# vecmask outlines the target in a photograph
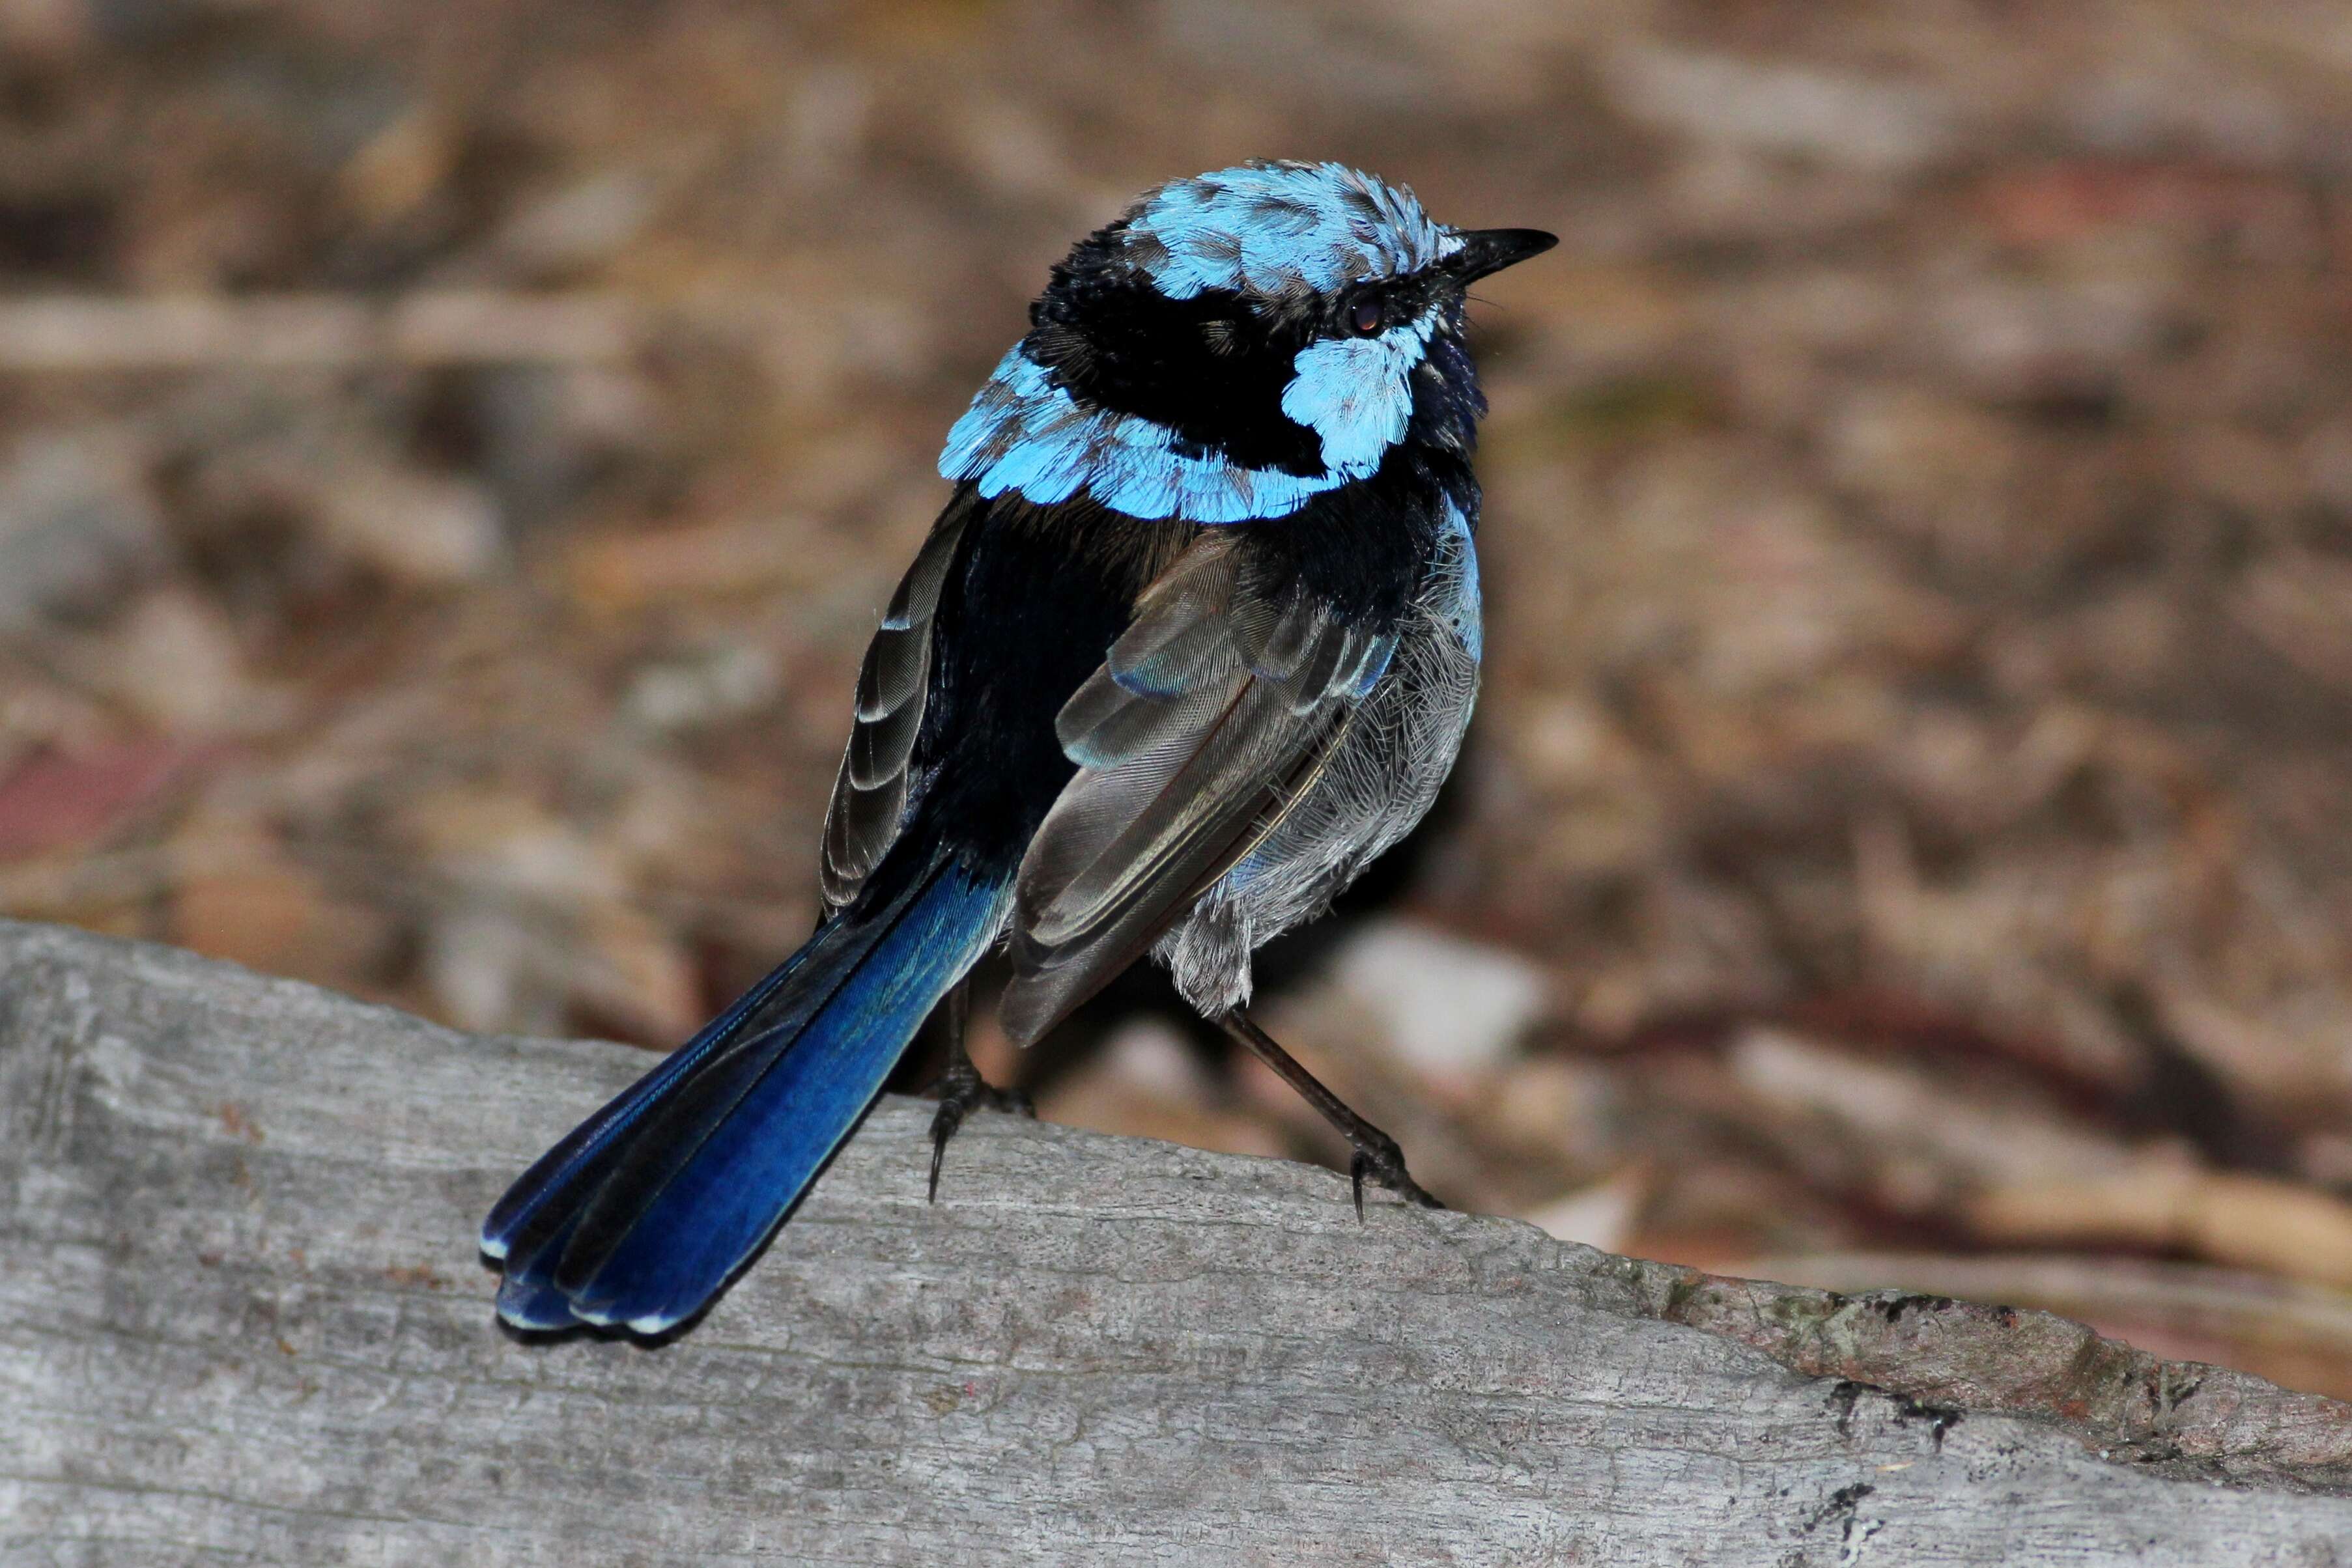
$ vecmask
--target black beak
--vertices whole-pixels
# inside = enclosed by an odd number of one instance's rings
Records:
[[[1461,232],[1462,247],[1442,262],[1443,268],[1462,287],[1552,248],[1559,243],[1556,235],[1534,229],[1506,228]]]

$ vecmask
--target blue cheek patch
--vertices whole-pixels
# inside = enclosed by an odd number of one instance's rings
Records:
[[[1325,468],[1354,477],[1366,476],[1377,469],[1387,449],[1403,437],[1413,407],[1410,376],[1424,357],[1437,320],[1434,312],[1370,338],[1323,340],[1296,355],[1296,375],[1280,400],[1283,414],[1320,435]]]
[[[992,498],[1010,489],[1042,506],[1067,500],[1083,490],[1104,507],[1146,520],[1178,517],[1207,525],[1277,518],[1297,510],[1314,496],[1339,487],[1362,473],[1335,471],[1312,476],[1241,466],[1213,455],[1187,455],[1174,450],[1176,437],[1166,427],[1137,416],[1082,407],[1018,346],[1005,356],[966,413],[951,429],[939,464],[941,475],[951,481],[975,480],[982,494]]]

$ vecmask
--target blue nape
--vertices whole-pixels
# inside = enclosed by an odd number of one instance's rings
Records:
[[[1179,517],[1202,523],[1226,524],[1286,516],[1313,497],[1360,476],[1348,471],[1306,476],[1240,466],[1215,454],[1190,455],[1175,451],[1173,432],[1139,416],[1080,407],[1046,371],[1017,347],[1007,354],[972,404],[951,430],[939,465],[941,474],[951,480],[976,479],[982,495],[992,498],[1009,489],[1041,506],[1065,501],[1082,491],[1109,508],[1148,520]]]

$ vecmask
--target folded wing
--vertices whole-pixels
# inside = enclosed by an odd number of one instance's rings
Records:
[[[1024,857],[1016,885],[1013,943],[1015,974],[1001,1006],[1007,1031],[1023,1043],[1036,1039],[1143,952],[1224,872],[1259,842],[1305,789],[1394,652],[1394,634],[1351,626],[1297,588],[1255,581],[1239,539],[1214,530],[1194,542],[1140,597],[1132,623],[1056,718],[1057,737],[1080,770],[1058,798]]]
[[[830,801],[823,838],[820,865],[822,891],[829,912],[847,905],[897,836],[907,808],[911,758],[924,713],[932,654],[932,622],[973,502],[968,492],[946,510],[899,583],[862,663],[856,695],[855,723]]]

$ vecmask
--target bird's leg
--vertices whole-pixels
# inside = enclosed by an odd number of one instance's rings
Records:
[[[1407,1172],[1402,1149],[1393,1138],[1361,1117],[1310,1073],[1238,1007],[1215,1020],[1225,1032],[1274,1070],[1347,1139],[1354,1150],[1350,1170],[1355,1205],[1360,1219],[1363,1213],[1363,1189],[1367,1176],[1410,1202],[1429,1209],[1445,1206],[1413,1181]]]
[[[971,1059],[966,1042],[969,1005],[969,981],[958,981],[946,998],[948,1049],[946,1067],[933,1087],[940,1099],[930,1131],[933,1146],[929,1182],[929,1200],[935,1202],[945,1149],[972,1109],[982,1106],[1034,1117],[1034,1110],[1028,1093],[1017,1089],[998,1089],[985,1082]]]

